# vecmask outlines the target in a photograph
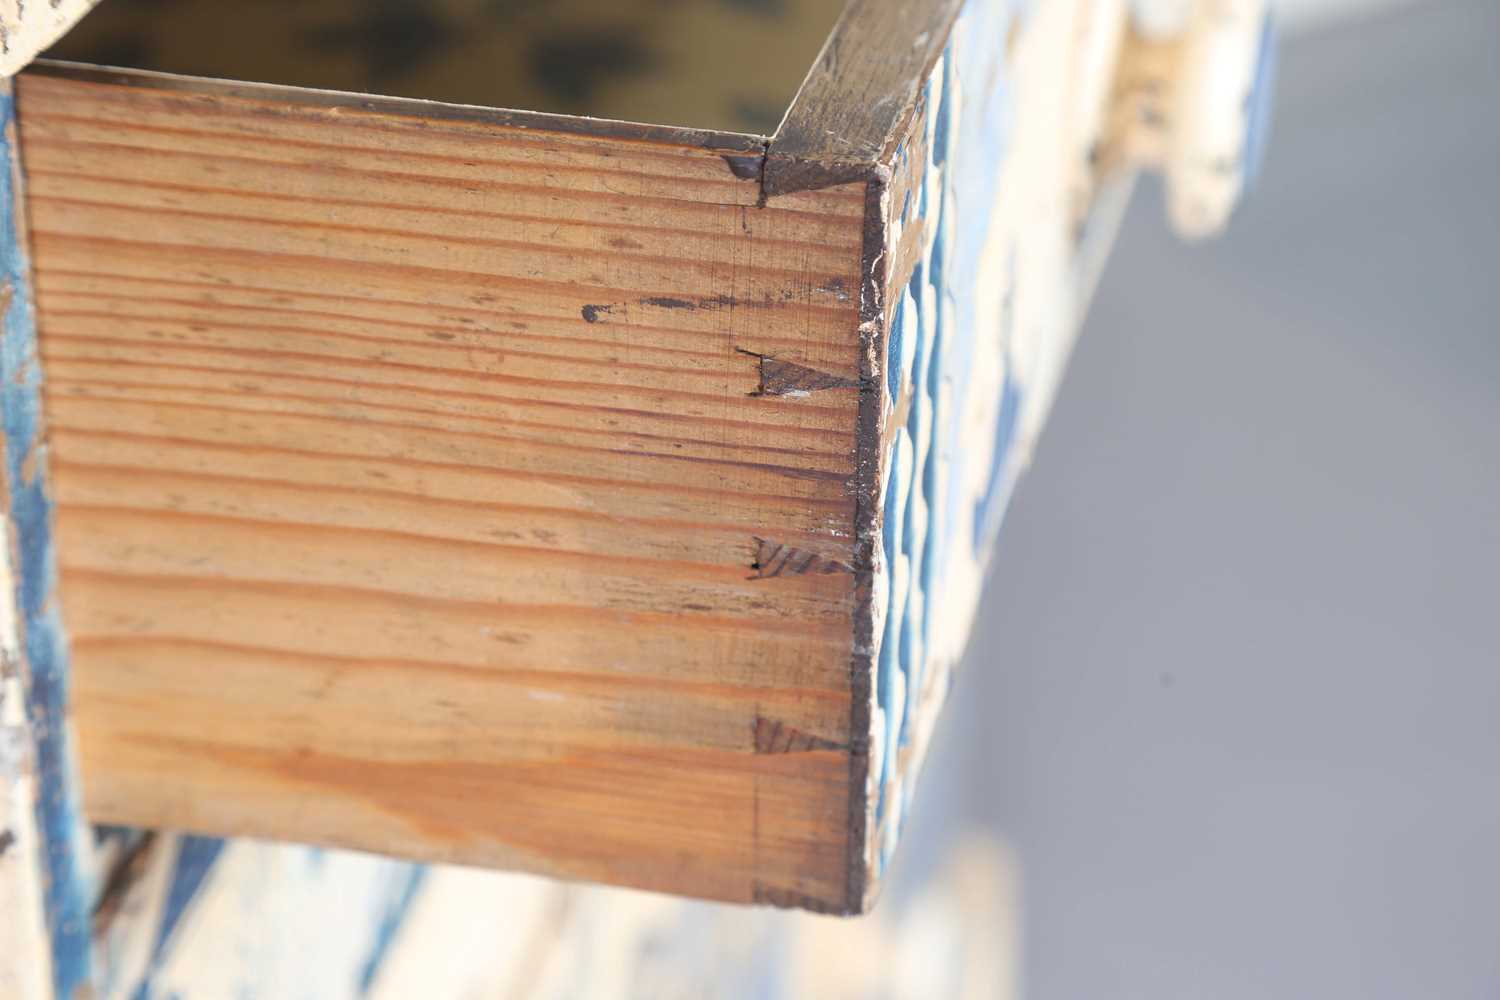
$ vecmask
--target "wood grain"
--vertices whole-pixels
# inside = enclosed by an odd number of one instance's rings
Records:
[[[886,0],[851,0],[822,48],[771,143],[765,174],[765,189],[771,196],[876,178],[877,166],[889,163],[894,144],[906,134],[932,66],[947,44],[964,0],[921,0],[915,3]]]
[[[44,69],[21,78],[20,106],[57,501],[57,536],[88,812],[99,821],[306,840],[425,858],[499,865],[716,898],[849,909],[849,840],[854,441],[861,393],[857,296],[865,203],[862,184],[759,202],[759,186],[726,163],[743,142],[589,135],[350,100]],[[808,555],[774,574],[755,568],[768,543]]]

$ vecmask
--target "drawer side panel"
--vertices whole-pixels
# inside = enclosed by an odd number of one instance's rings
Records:
[[[759,184],[740,152],[378,110],[360,105],[41,73],[20,80],[20,108],[56,498],[62,603],[73,645],[74,700],[88,813],[97,821],[336,844],[415,857],[501,866],[717,898],[841,909],[847,905],[854,438],[860,390],[857,287],[865,200],[862,184],[759,203]]]

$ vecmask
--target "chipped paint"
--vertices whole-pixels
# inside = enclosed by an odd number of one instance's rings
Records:
[[[30,3],[25,0],[0,0],[0,77],[8,78],[14,75],[62,36],[100,0],[36,0]]]
[[[820,751],[832,751],[847,752],[847,746],[802,730],[780,720],[757,716],[752,726],[752,733],[756,752],[761,754],[780,753],[796,753]]]
[[[3,329],[0,334],[0,418],[4,425],[4,462],[8,507],[9,542],[13,556],[15,601],[28,720],[34,741],[34,766],[39,789],[36,806],[37,824],[44,845],[45,911],[52,952],[54,993],[71,999],[90,981],[89,844],[80,806],[75,756],[68,724],[68,645],[55,592],[57,581],[52,542],[53,503],[47,480],[47,456],[42,413],[42,380],[23,224],[18,209],[20,182],[13,93],[7,82],[0,96],[0,121],[5,133],[0,145],[0,286],[5,290]]]
[[[31,740],[25,722],[19,678],[16,673],[16,638],[9,598],[0,602],[0,908],[0,996],[10,1000],[47,1000],[51,995],[51,965],[44,917],[42,864],[36,826],[35,779],[31,764]],[[10,572],[4,548],[0,548],[0,578],[9,582]]]

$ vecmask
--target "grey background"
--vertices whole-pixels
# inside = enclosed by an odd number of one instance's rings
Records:
[[[1007,519],[977,632],[931,757],[891,893],[919,880],[956,830],[981,823],[1017,849],[1023,883],[1023,995],[1030,1000],[1109,998],[1500,998],[1500,25],[1500,0],[1467,0],[1405,7],[1287,41],[1269,162],[1259,188],[1221,242],[1187,248],[1168,234],[1157,190],[1138,193],[1037,456]]]

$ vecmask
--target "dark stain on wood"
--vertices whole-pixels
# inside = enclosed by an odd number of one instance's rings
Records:
[[[848,913],[864,913],[872,904],[880,883],[866,856],[872,816],[868,779],[871,771],[870,740],[875,681],[874,597],[875,553],[881,532],[880,505],[881,418],[883,405],[879,359],[885,358],[887,330],[883,329],[888,240],[884,209],[886,181],[873,181],[866,185],[859,297],[860,319],[860,378],[877,390],[860,392],[857,422],[855,468],[852,491],[855,498],[853,570],[854,638],[850,661],[851,686],[848,832],[846,897],[842,909]]]
[[[8,829],[0,830],[0,858],[4,855],[16,841],[15,833]]]
[[[746,155],[726,154],[722,157],[734,176],[743,180],[760,180],[764,159],[763,155]]]
[[[690,300],[676,297],[662,296],[658,297],[649,297],[639,300],[640,304],[667,309],[692,311],[699,308],[698,304]]]
[[[587,304],[582,307],[581,312],[582,318],[589,323],[596,323],[600,321],[602,316],[611,313],[613,309],[612,305],[602,304]]]
[[[639,304],[667,309],[692,311],[703,310],[716,310],[737,305],[738,301],[734,296],[721,294],[713,296],[695,299],[666,296],[645,297],[639,300]]]

